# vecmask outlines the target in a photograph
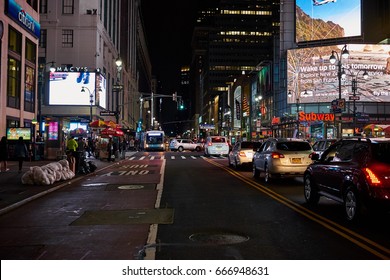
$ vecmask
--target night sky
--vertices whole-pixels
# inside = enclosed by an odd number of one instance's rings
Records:
[[[152,64],[152,72],[161,83],[162,91],[158,94],[171,94],[178,89],[180,74],[180,68],[184,65],[189,65],[191,58],[191,41],[193,29],[196,21],[197,11],[213,3],[218,2],[217,0],[169,0],[165,1],[157,0],[141,0],[141,10],[143,17],[150,56]]]

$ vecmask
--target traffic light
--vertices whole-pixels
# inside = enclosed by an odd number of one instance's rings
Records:
[[[172,94],[172,99],[173,101],[177,101],[177,92],[176,92]]]
[[[184,104],[182,100],[180,100],[179,105],[179,110],[184,110]]]

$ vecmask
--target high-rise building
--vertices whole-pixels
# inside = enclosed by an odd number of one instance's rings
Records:
[[[39,48],[39,63],[41,67],[40,93],[41,98],[38,107],[38,118],[42,123],[39,127],[39,134],[44,133],[48,155],[52,155],[51,150],[56,151],[63,148],[63,135],[76,128],[89,129],[88,122],[99,119],[111,120],[120,124],[127,131],[132,131],[136,129],[138,121],[142,113],[137,103],[140,97],[139,92],[150,92],[151,82],[151,65],[149,57],[139,9],[139,0],[122,1],[118,0],[111,1],[107,0],[55,0],[51,1],[43,0],[40,5],[41,38]],[[48,67],[55,64],[55,72],[49,74]]]
[[[200,108],[198,108],[199,122],[213,122],[216,128],[214,133],[219,133],[222,125],[223,114],[228,101],[228,87],[238,76],[255,71],[258,64],[267,61],[272,61],[274,49],[274,36],[279,32],[279,1],[263,0],[249,0],[245,1],[229,0],[221,0],[217,8],[200,12],[198,26],[195,27],[193,49],[194,56],[192,63],[193,79],[199,101]]]

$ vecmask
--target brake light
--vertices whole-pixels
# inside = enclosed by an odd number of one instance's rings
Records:
[[[239,154],[239,156],[243,157],[247,157],[246,156],[245,152],[242,152],[242,150]]]
[[[280,153],[276,152],[272,152],[271,157],[274,159],[284,158],[284,155]]]
[[[208,142],[208,146],[212,146],[212,142]]]
[[[373,171],[369,168],[365,168],[363,169],[367,179],[370,184],[375,186],[379,186],[383,183],[380,180]]]

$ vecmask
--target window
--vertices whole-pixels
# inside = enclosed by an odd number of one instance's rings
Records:
[[[62,13],[65,14],[73,14],[74,12],[74,0],[63,0],[62,7]]]
[[[20,77],[21,77],[20,68],[21,66],[19,61],[9,56],[8,61],[8,65],[7,86],[7,106],[13,108],[15,108],[19,109],[20,107],[20,82],[21,84]]]
[[[38,11],[38,0],[27,0],[27,3],[36,11]]]
[[[42,48],[46,48],[47,44],[47,30],[45,29],[41,29],[41,33],[39,41],[39,47]]]
[[[69,29],[66,29],[62,30],[62,47],[67,48],[72,48],[73,46],[73,30]]]
[[[39,12],[42,14],[47,14],[47,9],[48,11],[47,7],[48,3],[47,4],[48,0],[41,0],[40,3],[40,8]]]
[[[17,32],[15,29],[11,28],[9,30],[9,39],[8,46],[9,50],[13,51],[19,54],[21,54],[22,48],[22,37],[21,33]]]
[[[27,60],[35,64],[36,60],[36,45],[32,42],[30,40],[26,39],[26,43],[25,56],[26,60]]]
[[[30,112],[34,112],[35,96],[35,72],[34,68],[26,66],[25,81],[24,105],[24,110]]]

